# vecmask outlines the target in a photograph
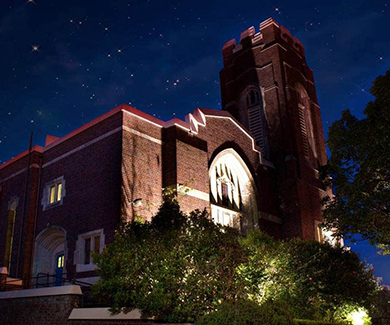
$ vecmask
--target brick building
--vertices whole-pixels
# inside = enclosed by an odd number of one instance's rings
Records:
[[[184,211],[207,208],[214,221],[239,228],[243,233],[253,228],[259,228],[279,238],[298,236],[305,239],[320,239],[322,234],[318,227],[321,220],[320,199],[325,193],[318,177],[318,167],[326,162],[326,156],[319,107],[317,103],[312,70],[306,64],[304,46],[288,30],[270,18],[260,24],[260,31],[256,33],[253,27],[242,32],[240,43],[230,39],[223,47],[223,68],[220,74],[223,110],[197,109],[184,120],[174,119],[164,122],[127,105],[122,105],[61,138],[48,136],[44,147],[35,146],[0,166],[0,266],[6,267],[10,277],[18,278],[45,273],[60,275],[66,273],[68,277],[93,281],[95,267],[91,255],[91,251],[99,251],[114,238],[114,232],[122,218],[130,220],[138,216],[148,219],[155,214],[162,199],[162,187],[178,188],[180,205]]]

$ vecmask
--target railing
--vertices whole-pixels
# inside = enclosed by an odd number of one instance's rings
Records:
[[[80,286],[83,295],[82,296],[81,307],[87,307],[106,306],[100,301],[101,299],[91,296],[91,288],[92,284],[78,280],[75,278],[70,279],[66,277],[66,273],[61,277],[56,275],[43,273],[39,273],[36,277],[29,277],[18,279],[9,279],[3,280],[0,284],[0,291],[10,291],[26,289],[34,289],[51,287],[67,285],[71,284]]]
[[[86,282],[80,281],[74,278],[70,279],[66,277],[66,273],[61,277],[54,274],[39,273],[36,277],[29,277],[18,279],[6,279],[0,287],[0,291],[5,291],[25,289],[29,289],[59,286],[70,284],[78,285],[82,288],[86,289],[92,286],[91,284]]]

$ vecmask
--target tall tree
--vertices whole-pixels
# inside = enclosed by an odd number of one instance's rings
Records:
[[[376,97],[374,101],[369,102],[364,110],[365,118],[360,120],[353,116],[349,110],[343,111],[341,119],[333,123],[329,130],[328,143],[331,154],[328,164],[323,170],[323,176],[327,185],[332,186],[335,194],[333,198],[328,197],[324,199],[325,206],[324,215],[325,223],[328,228],[336,228],[339,235],[346,237],[356,234],[360,235],[371,243],[378,246],[383,254],[390,254],[390,104],[390,70],[383,76],[377,77],[370,92]]]

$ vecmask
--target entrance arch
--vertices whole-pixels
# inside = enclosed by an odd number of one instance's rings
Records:
[[[62,227],[56,226],[50,226],[39,233],[36,238],[35,247],[34,263],[33,268],[33,276],[36,276],[40,273],[48,273],[52,275],[56,274],[61,276],[65,271],[65,263],[67,255],[66,248],[66,231]],[[58,256],[62,256],[61,263],[59,264]]]
[[[209,170],[211,214],[212,218],[215,222],[224,225],[228,225],[240,229],[241,232],[245,233],[251,229],[258,228],[258,221],[257,192],[256,185],[248,167],[238,153],[234,149],[230,148],[224,150],[217,154],[212,163]]]

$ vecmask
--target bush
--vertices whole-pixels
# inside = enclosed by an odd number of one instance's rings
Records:
[[[268,300],[261,305],[249,300],[240,300],[238,301],[222,303],[217,310],[204,316],[196,322],[196,325],[223,325],[227,324],[232,325],[293,325],[293,318],[286,305],[279,302]]]
[[[372,295],[378,286],[370,268],[360,261],[357,255],[341,247],[333,247],[328,244],[301,240],[277,241],[257,230],[242,237],[235,229],[215,224],[209,217],[206,211],[196,211],[185,217],[176,200],[168,201],[161,206],[157,215],[149,222],[141,223],[136,221],[125,224],[117,231],[114,242],[106,246],[101,254],[94,255],[94,260],[99,266],[98,274],[101,278],[93,287],[93,293],[115,312],[125,308],[136,308],[160,321],[175,323],[199,321],[203,315],[210,314],[203,321],[210,320],[211,324],[230,324],[224,318],[232,319],[231,324],[286,324],[284,307],[280,309],[280,301],[288,306],[294,318],[327,321],[343,320],[348,318],[335,318],[335,312],[342,306],[370,307]],[[237,301],[227,308],[221,301]],[[282,321],[274,309],[281,310]],[[266,302],[270,300],[279,302]]]
[[[298,319],[294,319],[294,325],[346,325],[351,323],[334,323],[328,322],[316,321],[310,320]]]

